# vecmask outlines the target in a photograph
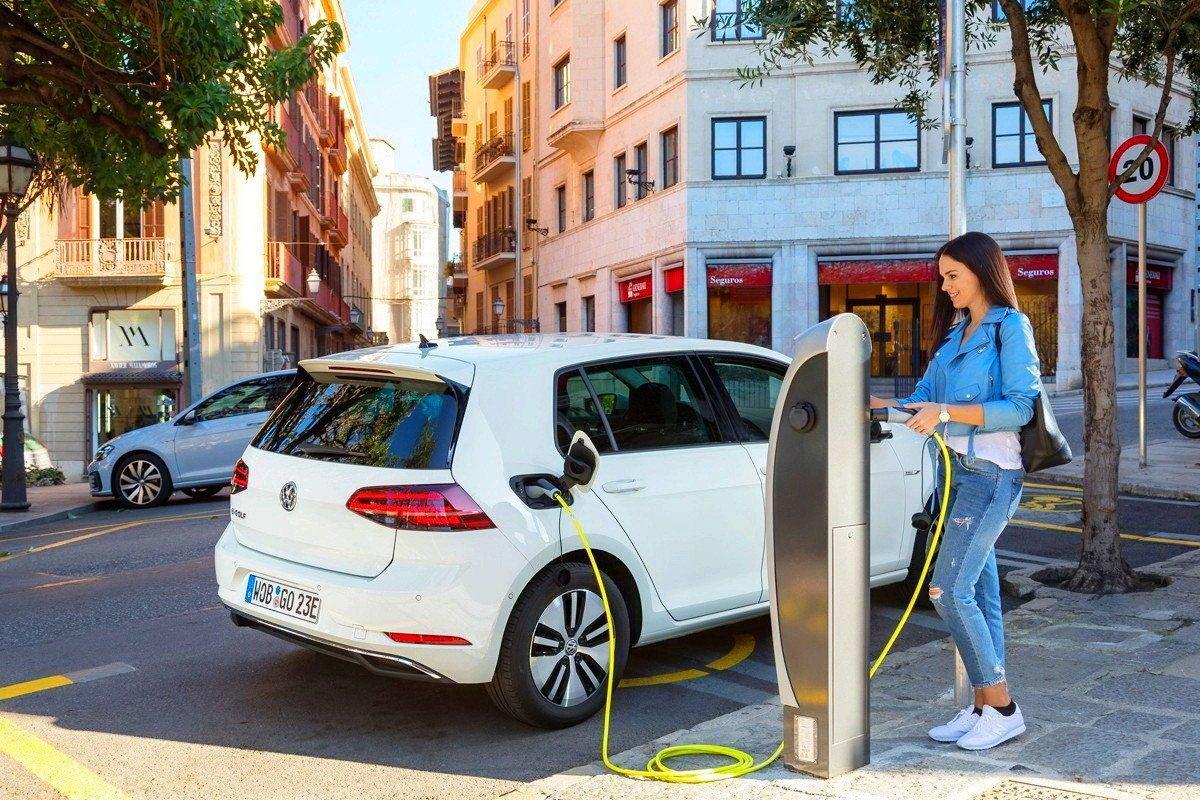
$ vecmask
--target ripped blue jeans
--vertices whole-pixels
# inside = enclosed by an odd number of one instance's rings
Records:
[[[1005,682],[1005,651],[999,580],[994,546],[1019,505],[1025,471],[1002,469],[993,462],[954,453],[950,505],[929,590],[934,607],[948,626],[974,688],[983,688]]]

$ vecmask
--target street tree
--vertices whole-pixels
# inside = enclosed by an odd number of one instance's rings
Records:
[[[288,44],[272,47],[269,38],[284,21],[279,0],[0,0],[0,127],[37,155],[40,166],[34,189],[25,198],[25,206],[50,187],[77,186],[91,194],[137,204],[177,198],[181,188],[179,162],[217,131],[234,164],[245,173],[255,169],[258,139],[281,145],[284,132],[268,118],[268,109],[292,95],[333,59],[343,39],[337,24],[321,20]]]
[[[1082,542],[1080,564],[1068,574],[1065,587],[1086,592],[1120,592],[1142,587],[1123,556],[1117,526],[1119,448],[1116,419],[1114,330],[1108,210],[1117,186],[1149,156],[1152,146],[1146,146],[1123,174],[1109,182],[1110,80],[1143,80],[1159,92],[1151,136],[1162,137],[1165,115],[1177,82],[1190,92],[1200,75],[1200,0],[997,0],[1003,19],[991,20],[991,0],[966,0],[968,48],[995,45],[999,32],[1009,32],[1014,73],[1013,91],[1031,122],[1040,151],[1063,196],[1073,227],[1083,299],[1081,341],[1085,414]],[[763,29],[758,62],[738,70],[743,81],[752,83],[795,62],[849,54],[874,82],[895,84],[899,101],[924,127],[933,124],[926,114],[939,72],[939,3],[935,0],[755,0],[747,5],[747,20]],[[1074,69],[1078,94],[1069,129],[1075,143],[1078,166],[1072,166],[1042,109],[1038,75],[1061,69]],[[1192,99],[1184,134],[1197,130],[1197,105]]]

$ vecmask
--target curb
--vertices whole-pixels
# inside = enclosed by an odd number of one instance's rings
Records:
[[[0,522],[0,540],[4,539],[2,534],[18,532],[45,523],[58,521],[102,510],[108,507],[109,501],[95,501],[76,506],[17,521],[5,523]]]
[[[1187,501],[1200,502],[1200,491],[1191,491],[1187,489],[1161,487],[1152,485],[1121,481],[1118,481],[1118,492],[1124,495],[1152,499],[1182,500]],[[1051,471],[1036,473],[1038,481],[1062,486],[1075,489],[1081,489],[1082,480],[1081,476],[1059,474]]]

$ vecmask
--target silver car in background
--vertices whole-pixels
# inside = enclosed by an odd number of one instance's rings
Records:
[[[94,497],[114,497],[124,507],[141,508],[163,504],[177,489],[195,498],[211,497],[229,484],[235,464],[256,432],[291,387],[296,370],[285,370],[262,374],[226,385],[195,403],[170,420],[131,431],[112,439],[100,446],[86,471]]]

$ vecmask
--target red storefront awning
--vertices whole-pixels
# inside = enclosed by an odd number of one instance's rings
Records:
[[[1147,281],[1147,287],[1168,291],[1173,287],[1173,268],[1164,265],[1147,263],[1146,267]],[[1137,285],[1138,267],[1136,260],[1127,261],[1127,285]]]
[[[684,268],[681,266],[665,269],[664,276],[664,287],[666,292],[670,293],[684,290]]]
[[[771,278],[771,263],[748,263],[740,264],[729,263],[707,266],[707,286],[712,288],[747,287],[770,287],[772,283]]]
[[[937,279],[937,271],[932,258],[882,258],[874,259],[821,261],[818,266],[819,284],[860,284],[929,282]],[[1013,280],[1056,280],[1058,276],[1058,259],[1056,253],[1042,254],[1019,254],[1005,255]]]
[[[651,297],[653,293],[653,287],[652,276],[648,274],[618,282],[618,292],[620,302],[625,303]]]

